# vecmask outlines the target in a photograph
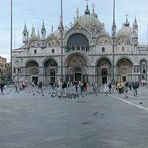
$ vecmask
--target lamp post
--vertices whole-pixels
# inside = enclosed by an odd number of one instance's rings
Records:
[[[113,49],[112,54],[112,80],[114,84],[115,80],[115,72],[114,74],[115,69],[114,65],[115,55],[115,50],[114,52],[115,48],[115,41],[116,33],[116,29],[115,16],[115,0],[113,0],[113,19],[112,32],[112,51]]]
[[[63,24],[63,4],[62,0],[61,1],[61,14],[60,27],[61,43],[61,79],[63,82],[63,65],[64,67],[63,60],[63,52],[64,48],[63,50],[64,45],[63,40],[63,33],[64,29]]]

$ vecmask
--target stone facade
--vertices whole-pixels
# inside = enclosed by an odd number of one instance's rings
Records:
[[[121,28],[115,35],[114,39],[105,29],[104,23],[99,20],[97,15],[93,9],[92,14],[89,10],[88,5],[83,16],[77,16],[70,28],[66,27],[64,29],[64,79],[67,81],[85,81],[92,82],[96,81],[101,84],[105,83],[113,79],[113,68],[114,72],[115,81],[136,81],[140,82],[147,83],[147,78],[148,46],[144,45],[140,45],[138,42],[138,26],[136,18],[133,23],[132,27],[131,27],[127,17]],[[56,31],[52,32],[49,36],[46,36],[46,30],[44,22],[43,22],[41,30],[41,36],[39,31],[37,35],[33,26],[32,31],[30,37],[25,23],[23,34],[23,45],[21,48],[13,50],[13,58],[12,62],[13,68],[13,80],[26,80],[29,82],[36,81],[34,82],[43,81],[48,84],[51,81],[58,81],[61,76],[61,45],[60,26]],[[113,46],[114,48],[114,57],[113,54]]]
[[[6,63],[7,61],[5,60],[7,59],[0,56],[0,80],[5,78],[6,76]]]

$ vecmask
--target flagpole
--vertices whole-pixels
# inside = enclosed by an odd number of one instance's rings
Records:
[[[12,72],[13,72],[12,67],[12,50],[13,46],[12,48],[13,44],[12,46],[13,39],[13,35],[12,31],[13,27],[13,21],[12,14],[13,16],[12,12],[13,14],[12,7],[12,0],[11,1],[11,23],[9,24],[11,24],[10,28],[11,28],[10,41],[10,66],[11,64],[10,73],[10,77],[12,81],[13,77]]]
[[[114,67],[115,53],[114,49],[115,47],[115,43],[116,29],[115,16],[115,0],[113,0],[113,18],[112,31],[112,43],[113,41],[112,46],[113,53],[112,56],[112,78],[113,84],[115,81],[115,67]]]
[[[63,24],[63,1],[61,0],[61,17],[60,26],[61,40],[61,79],[63,82],[63,65],[64,67],[63,60],[63,43],[64,45],[63,40],[63,33],[64,29]]]

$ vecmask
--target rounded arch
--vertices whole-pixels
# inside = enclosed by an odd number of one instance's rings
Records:
[[[96,61],[95,65],[97,66],[99,61],[104,60],[108,61],[109,64],[112,65],[111,59],[107,58],[109,57],[104,56],[103,57],[99,57]]]
[[[27,45],[27,49],[31,48],[35,48],[40,47],[40,42],[39,38],[35,37],[35,38],[30,39]]]
[[[116,45],[123,45],[121,44],[127,45],[131,45],[131,42],[129,36],[123,35],[121,35],[117,37],[115,41]]]
[[[112,66],[110,59],[106,57],[101,57],[97,60],[96,65],[96,81],[101,84],[104,84],[111,80],[111,64]]]
[[[76,52],[73,53],[69,55],[65,58],[65,65],[68,66],[70,60],[72,59],[75,63],[72,63],[76,65],[77,64],[81,64],[78,62],[82,62],[84,64],[85,62],[85,65],[88,65],[89,59],[83,54]],[[79,61],[82,59],[83,59],[83,61]]]
[[[27,80],[33,82],[31,81],[35,81],[36,84],[38,80],[38,76],[37,75],[39,74],[39,63],[38,65],[37,61],[33,60],[28,60],[28,62],[27,60],[25,64],[26,78]],[[36,79],[33,78],[33,76],[37,76]]]
[[[133,65],[132,61],[126,58],[122,58],[119,60],[118,61],[116,65],[119,66],[123,66],[129,64],[127,65],[132,66]]]
[[[130,58],[126,56],[121,56],[123,57],[120,57],[116,59],[115,60],[115,64],[116,66],[118,62],[123,59],[127,59],[127,60],[131,61],[131,62],[133,66],[133,60]]]
[[[132,81],[132,77],[133,69],[132,71],[133,67],[133,64],[131,60],[127,58],[121,58],[117,61],[116,66],[116,71],[117,77],[117,81],[124,81],[122,82],[128,81]]]
[[[33,59],[30,59],[26,61],[25,64],[26,67],[37,66],[35,67],[39,66],[39,63],[37,61]]]
[[[89,41],[89,45],[91,46],[92,40],[90,32],[81,26],[77,27],[79,26],[75,26],[73,27],[69,30],[67,31],[64,37],[65,40],[64,40],[66,47],[67,45],[67,43],[69,39],[73,34],[78,34],[76,33],[84,35],[88,40]]]
[[[99,34],[97,37],[96,46],[97,44],[102,45],[112,45],[112,41],[109,35],[103,34]]]
[[[88,51],[90,47],[89,41],[86,35],[85,35],[81,33],[77,33],[79,32],[73,34],[68,38],[67,43],[67,47],[66,45],[67,51],[74,50],[80,50],[85,51],[83,50]]]
[[[65,65],[66,75],[67,73],[66,78],[66,80],[69,81],[86,81],[88,80],[87,65],[88,65],[87,58],[83,55],[85,54],[76,53],[74,53],[70,55],[65,59]]]
[[[57,38],[53,36],[48,36],[45,42],[45,47],[59,46],[60,44],[58,38]]]
[[[57,61],[52,57],[48,57],[50,58],[45,58],[42,63],[43,67],[45,64],[45,63],[49,62],[49,64],[53,65],[58,66]],[[53,62],[53,63],[52,64],[52,62]]]
[[[147,83],[147,60],[143,58],[143,59],[140,60],[140,75],[139,80],[143,85]]]
[[[43,69],[44,81],[49,84],[51,82],[55,82],[57,79],[56,75],[58,70],[58,65],[55,59],[51,58],[46,58],[43,62]]]
[[[86,70],[83,66],[79,65],[80,66],[77,65],[75,65],[71,67],[69,73],[71,74],[76,73],[80,73],[78,72],[86,74]]]
[[[139,61],[140,66],[144,61],[147,65],[147,60],[144,58],[140,59],[140,63]]]

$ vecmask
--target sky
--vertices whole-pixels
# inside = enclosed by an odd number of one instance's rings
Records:
[[[52,28],[53,24],[53,30],[56,31],[60,21],[60,0],[13,0],[13,48],[18,48],[23,45],[22,40],[22,32],[24,27],[25,21],[30,34],[33,25],[36,28],[36,32],[41,29],[43,19],[46,27],[47,35],[50,35]],[[116,19],[117,31],[122,28],[122,23],[126,21],[126,13],[128,16],[131,27],[136,16],[139,28],[139,44],[148,44],[148,16],[147,18],[148,11],[147,7],[148,5],[148,0],[116,0]],[[0,0],[0,56],[7,58],[8,63],[10,60],[10,4],[11,0]],[[112,20],[112,6],[113,0],[88,0],[89,9],[92,11],[93,2],[95,7],[95,11],[98,15],[98,19],[105,24],[105,30],[111,34]],[[83,15],[86,8],[86,0],[63,0],[64,26],[70,26],[70,23],[74,21],[74,17],[76,17],[76,9],[79,8],[79,16]]]

